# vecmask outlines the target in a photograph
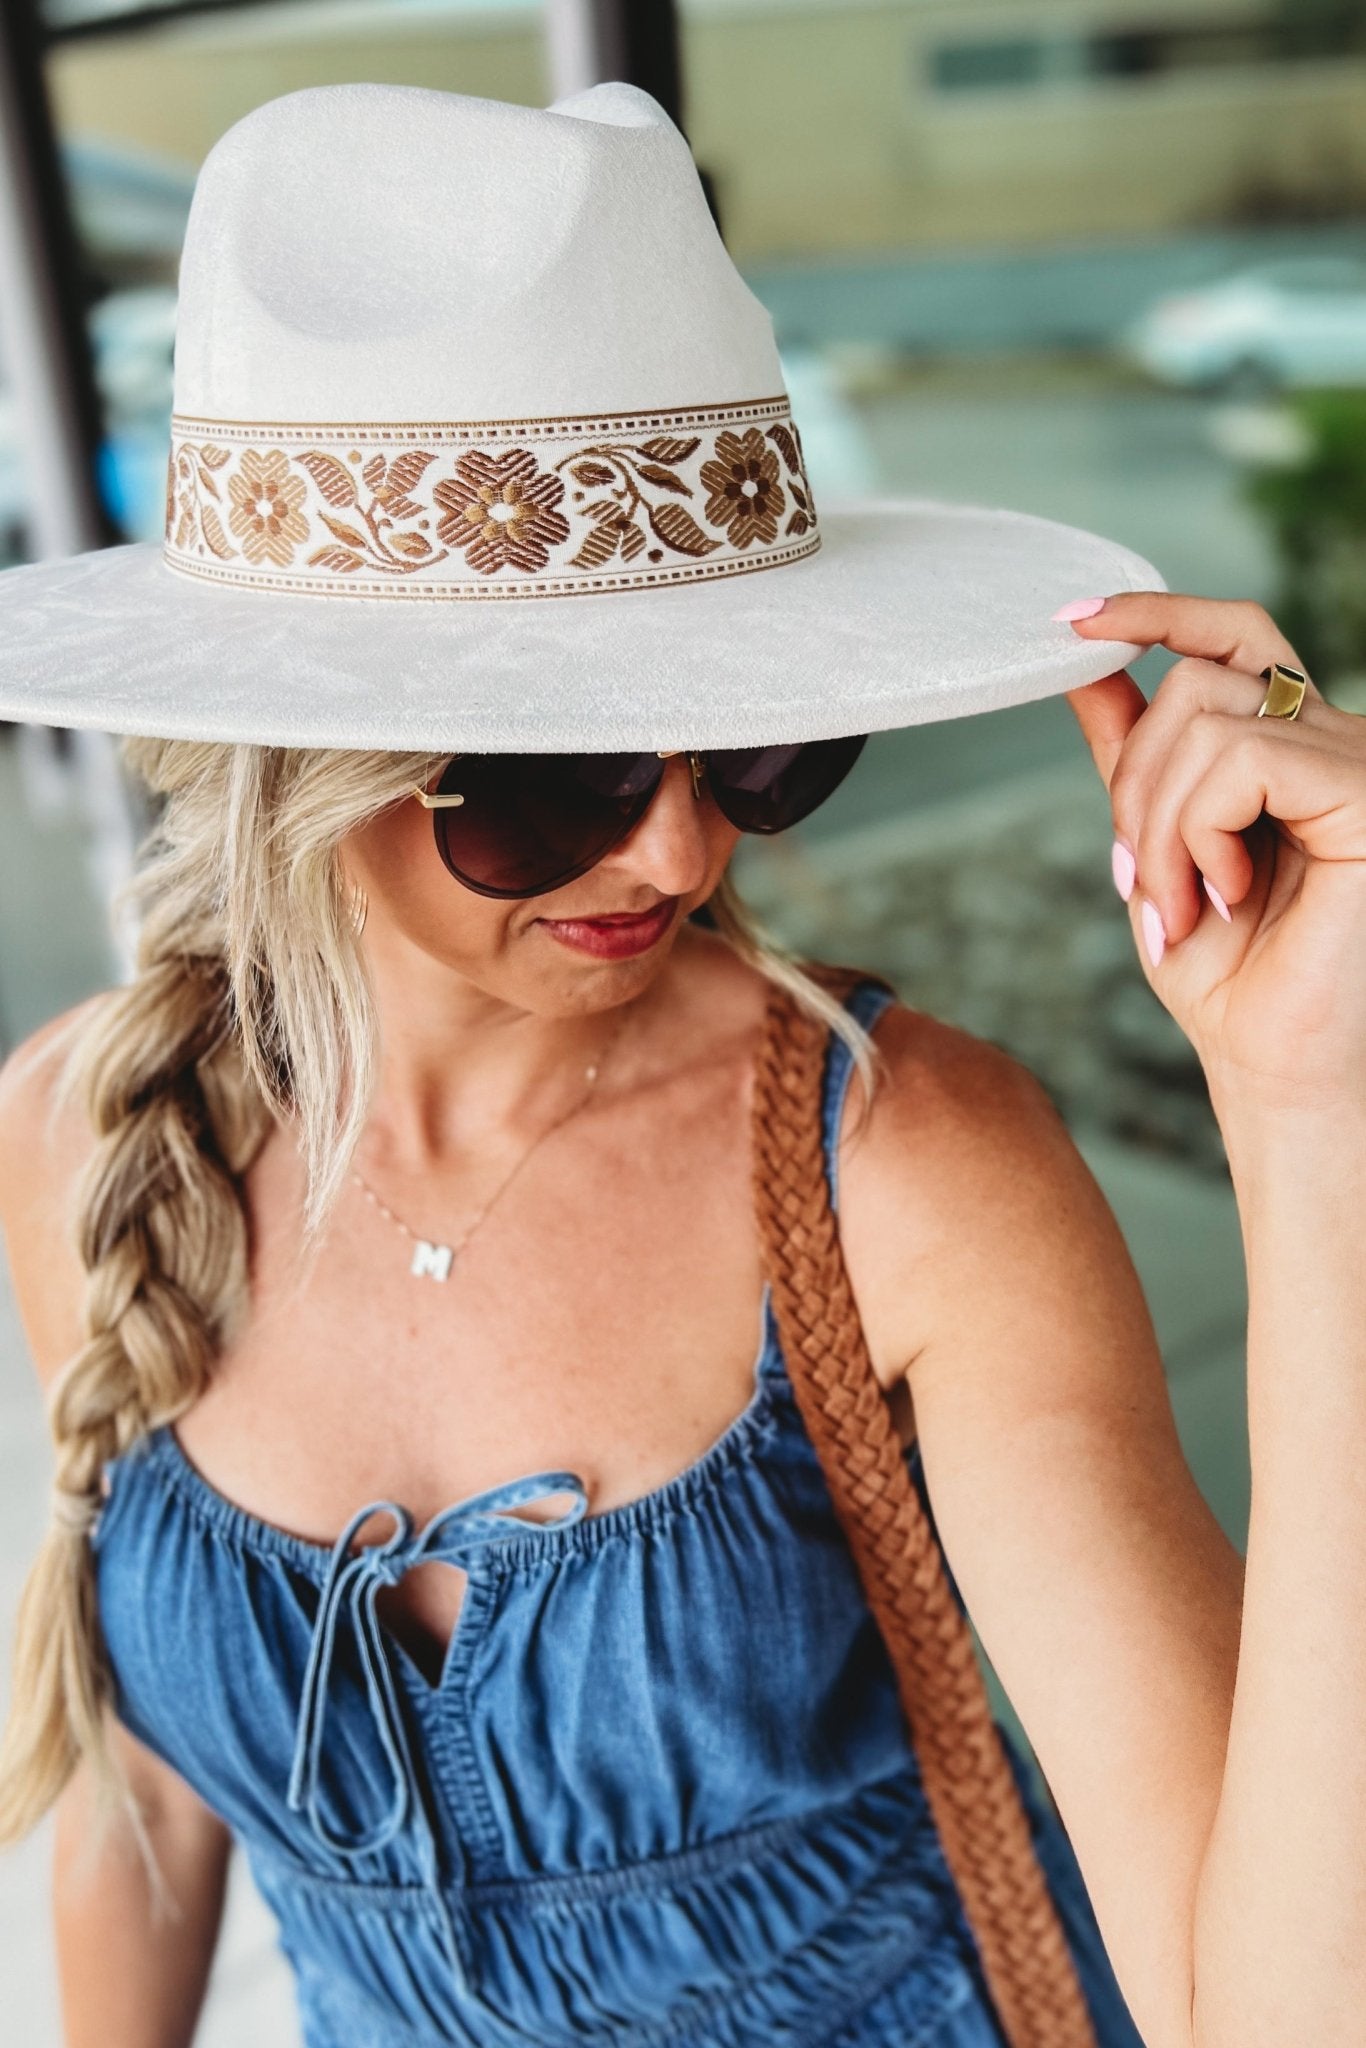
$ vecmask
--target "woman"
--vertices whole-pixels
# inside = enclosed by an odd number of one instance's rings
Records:
[[[1114,1220],[1039,1085],[1008,1056],[857,981],[841,1005],[751,928],[725,874],[738,834],[804,816],[852,765],[855,692],[881,690],[870,725],[929,715],[880,589],[867,526],[827,519],[828,570],[808,556],[815,514],[781,415],[748,440],[673,394],[713,440],[559,395],[565,331],[532,305],[484,327],[489,378],[524,352],[549,400],[505,455],[474,436],[421,506],[412,434],[438,440],[420,372],[480,374],[419,297],[402,410],[376,422],[348,393],[375,360],[317,340],[334,286],[368,341],[402,329],[401,290],[361,292],[326,255],[339,135],[374,262],[407,260],[394,209],[434,204],[420,175],[366,213],[365,151],[396,132],[427,171],[478,164],[529,238],[581,171],[612,222],[615,286],[659,317],[618,323],[635,348],[731,288],[679,138],[645,96],[603,87],[548,114],[383,87],[290,95],[237,125],[202,172],[183,270],[166,566],[128,548],[3,577],[2,708],[103,724],[166,808],[143,861],[138,976],[30,1039],[0,1074],[0,1213],[56,1445],[55,1517],[26,1594],[0,1785],[0,1837],[12,1840],[58,1802],[58,1943],[71,2048],[188,2042],[205,1989],[233,1836],[279,1917],[310,2048],[581,2041],[985,2048],[1002,2037],[929,1815],[896,1692],[791,1391],[751,1217],[747,1137],[764,1003],[775,980],[831,1025],[821,1155],[877,1380],[921,1456],[947,1558],[1058,1802],[1028,1813],[1102,2048],[1354,2041],[1363,1934],[1358,1839],[1360,1307],[1346,1250],[1361,1162],[1363,1004],[1354,969],[1366,835],[1363,726],[1284,674],[1295,653],[1261,610],[1130,587],[1032,622],[1029,595],[1071,559],[1135,571],[1110,545],[998,514],[877,510],[876,526],[918,536],[925,586],[915,637],[945,633],[959,667],[935,714],[1068,689],[1117,821],[1116,875],[1157,992],[1198,1047],[1227,1143],[1248,1246],[1254,1507],[1247,1580],[1183,1463],[1146,1305]],[[326,604],[324,577],[401,576],[402,536],[437,594],[495,605]],[[672,591],[624,536],[645,528],[719,582]],[[1182,657],[1147,706],[1114,649],[1162,644]],[[997,576],[980,626],[954,605],[991,547]],[[847,684],[810,624],[822,612],[864,659]],[[587,435],[560,458],[584,490],[557,490],[550,434],[573,412]],[[522,271],[601,289],[587,250]],[[317,182],[274,213],[263,202],[285,159]],[[795,725],[793,676],[848,695]],[[715,299],[697,333],[732,340],[740,302]],[[498,265],[478,207],[473,251],[494,300]],[[321,380],[297,437],[281,395]],[[274,302],[295,356],[251,325]],[[776,388],[758,342],[747,408]],[[450,417],[509,426],[487,395]],[[236,412],[212,383],[250,363]],[[133,1802],[94,1829],[121,1770]],[[589,578],[563,605],[505,605]],[[658,274],[641,270],[671,205]]]

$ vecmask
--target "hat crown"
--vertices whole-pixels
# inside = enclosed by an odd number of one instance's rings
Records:
[[[741,278],[717,232],[686,140],[652,95],[622,82],[606,82],[540,109],[419,87],[359,83],[305,88],[273,99],[238,120],[209,151],[197,179],[180,265],[174,412],[238,422],[511,420],[755,400],[784,391],[770,314]]]

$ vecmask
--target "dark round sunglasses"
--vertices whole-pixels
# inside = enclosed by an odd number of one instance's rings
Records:
[[[411,793],[432,812],[436,845],[446,869],[468,888],[492,898],[525,898],[549,892],[583,875],[625,838],[645,814],[663,778],[665,761],[687,751],[695,800],[708,791],[727,820],[745,833],[771,834],[784,831],[812,813],[843,781],[866,743],[867,734],[762,748],[583,754],[457,754],[443,770],[434,792],[417,786]]]

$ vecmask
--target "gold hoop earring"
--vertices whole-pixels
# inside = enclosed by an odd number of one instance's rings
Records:
[[[368,911],[368,894],[358,885],[353,891],[350,916],[353,931],[357,937],[363,932]]]

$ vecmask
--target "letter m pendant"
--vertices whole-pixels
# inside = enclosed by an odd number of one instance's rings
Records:
[[[453,1259],[453,1251],[451,1247],[417,1239],[410,1267],[410,1274],[417,1277],[429,1277],[443,1282],[448,1279]]]

